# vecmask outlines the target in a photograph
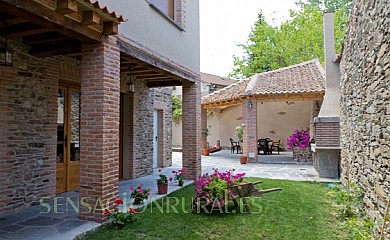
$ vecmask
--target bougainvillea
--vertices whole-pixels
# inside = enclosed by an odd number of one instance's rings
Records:
[[[196,197],[205,199],[209,203],[214,207],[223,205],[226,201],[227,196],[233,194],[230,192],[228,192],[228,186],[232,186],[237,184],[242,181],[242,180],[246,173],[240,173],[234,174],[234,169],[223,172],[219,172],[218,169],[212,169],[215,171],[211,174],[205,174],[197,179],[195,182],[195,189]]]
[[[287,138],[287,141],[288,149],[291,149],[296,146],[297,147],[302,148],[300,149],[307,148],[310,144],[310,139],[309,128],[306,128],[306,130],[295,130],[293,134]]]

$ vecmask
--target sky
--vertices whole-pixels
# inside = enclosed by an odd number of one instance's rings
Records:
[[[289,14],[289,10],[295,7],[294,0],[200,0],[200,66],[201,72],[208,73],[225,77],[232,71],[233,65],[233,55],[241,56],[242,52],[241,48],[237,47],[237,43],[245,43],[261,9],[267,21],[276,25],[284,20],[288,19]]]

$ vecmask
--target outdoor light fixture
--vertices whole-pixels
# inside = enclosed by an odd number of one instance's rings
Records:
[[[253,107],[253,103],[251,99],[250,99],[247,104],[248,109],[251,110]]]
[[[127,93],[133,93],[135,92],[134,83],[135,77],[133,76],[129,76],[128,75],[126,84],[127,86]]]
[[[126,80],[127,89],[127,93],[134,93],[135,91],[135,87],[134,82],[135,84],[136,77],[132,75],[132,70],[130,66],[130,73],[128,77],[127,75],[127,82]]]
[[[13,51],[12,50],[8,45],[8,41],[6,37],[4,43],[2,47],[0,47],[0,66],[11,66],[13,65],[12,62]]]

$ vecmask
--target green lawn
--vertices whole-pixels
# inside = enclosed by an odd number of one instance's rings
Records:
[[[86,236],[86,239],[100,239],[104,240],[111,239],[238,239],[242,240],[251,239],[280,239],[297,240],[306,239],[310,240],[319,239],[342,239],[339,227],[340,223],[330,201],[326,195],[327,189],[326,184],[265,179],[262,184],[256,185],[262,188],[270,188],[281,187],[282,191],[269,193],[254,199],[251,205],[252,210],[258,213],[231,213],[233,208],[229,208],[229,213],[220,213],[218,212],[197,214],[191,213],[191,203],[194,192],[194,185],[187,186],[176,192],[169,195],[171,204],[179,203],[176,207],[167,209],[166,205],[167,199],[164,199],[163,212],[159,211],[156,204],[149,205],[138,217],[137,221],[118,230],[111,227],[104,227]],[[246,178],[250,181],[260,180],[253,178]],[[180,202],[176,202],[175,198],[179,198]],[[180,212],[175,213],[174,208]]]

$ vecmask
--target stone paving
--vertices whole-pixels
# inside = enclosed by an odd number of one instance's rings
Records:
[[[78,219],[78,214],[70,202],[78,204],[78,192],[74,191],[58,195],[57,204],[52,203],[43,206],[39,205],[33,206],[27,209],[3,215],[0,215],[0,240],[31,239],[49,240],[50,239],[73,239],[78,235],[100,226],[99,223],[88,221]],[[277,179],[285,179],[301,181],[309,181],[336,182],[337,180],[319,178],[312,165],[308,164],[297,163],[293,161],[291,153],[283,152],[279,155],[259,155],[259,163],[239,164],[239,154],[231,154],[229,150],[223,150],[218,152],[210,154],[210,156],[202,156],[202,173],[212,172],[213,168],[217,168],[222,171],[230,169],[234,169],[238,172],[246,172],[246,176]],[[131,180],[120,181],[119,185],[120,197],[130,206],[137,208],[142,207],[142,205],[132,205],[129,188],[131,186],[135,187],[142,183],[145,188],[151,188],[151,194],[146,203],[162,197],[162,195],[157,195],[157,186],[156,182],[159,172],[156,168],[153,175],[143,177]],[[179,151],[172,154],[174,164],[170,167],[162,169],[162,173],[172,177],[172,170],[177,170],[181,168],[181,163],[182,155]],[[169,193],[180,188],[174,181],[169,184]],[[192,181],[186,180],[185,185],[189,185]]]

